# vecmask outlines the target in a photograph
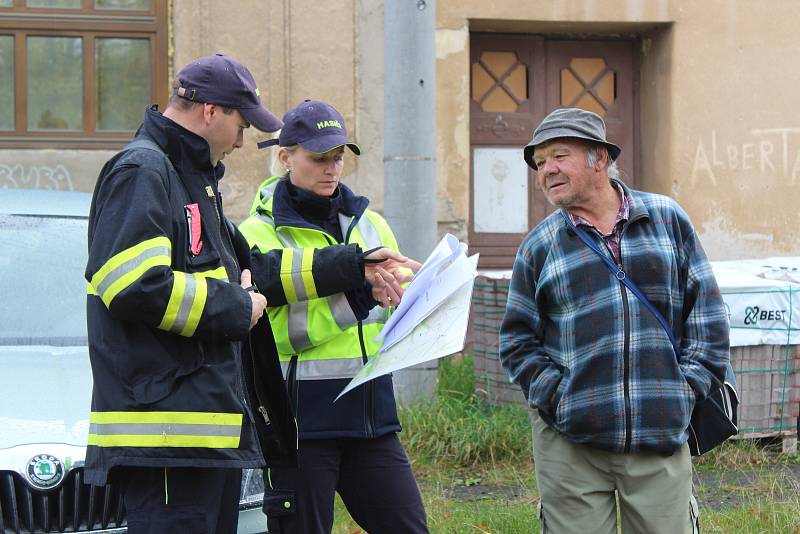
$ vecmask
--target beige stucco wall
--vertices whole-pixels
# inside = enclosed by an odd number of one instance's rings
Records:
[[[794,230],[800,208],[800,119],[795,102],[800,79],[800,44],[795,30],[800,4],[793,0],[710,0],[704,3],[685,0],[495,0],[437,0],[436,60],[437,64],[437,161],[440,228],[466,238],[469,208],[469,31],[493,31],[571,35],[639,35],[640,184],[646,189],[671,195],[681,203],[692,218],[712,259],[780,255],[800,255],[800,233]],[[172,0],[171,40],[174,70],[200,55],[221,52],[235,56],[253,71],[268,107],[279,114],[307,97],[329,100],[341,111],[351,132],[365,152],[356,165],[354,157],[347,162],[345,181],[370,198],[377,210],[383,207],[383,0],[336,0],[324,4],[313,0],[237,0],[235,9],[218,0]],[[101,165],[114,152],[105,150],[0,150],[0,187],[33,185],[90,191]],[[227,159],[228,173],[222,185],[228,214],[238,220],[246,215],[257,185],[267,174],[269,153],[255,149],[255,141],[264,136],[253,130],[247,132],[245,146]]]
[[[641,184],[644,188],[674,196],[689,213],[712,259],[800,254],[800,233],[794,230],[800,207],[800,119],[795,110],[800,42],[796,38],[795,22],[800,14],[800,4],[790,1],[743,1],[721,0],[705,2],[616,0],[526,1],[437,0],[439,171],[441,188],[447,191],[448,208],[455,219],[465,220],[470,201],[467,192],[469,133],[463,119],[469,116],[468,30],[571,34],[637,34],[641,36],[640,61]]]
[[[796,229],[800,205],[800,117],[797,112],[797,88],[800,83],[800,43],[796,36],[796,22],[800,13],[800,4],[790,1],[768,2],[732,2],[716,1],[707,9],[689,2],[680,13],[681,22],[675,24],[673,71],[673,151],[674,193],[694,218],[711,254],[718,257],[741,257],[771,254],[800,254],[800,233]],[[671,177],[662,176],[662,184]]]
[[[364,150],[359,163],[350,155],[346,163],[344,180],[359,192],[371,198],[373,208],[382,209],[383,191],[383,109],[382,2],[363,0],[336,0],[333,4],[307,0],[236,0],[234,10],[230,3],[217,0],[170,0],[170,36],[171,75],[196,57],[218,52],[230,55],[245,64],[254,74],[266,106],[280,116],[305,98],[317,98],[331,102],[342,114],[350,132]],[[61,150],[15,149],[0,151],[0,187],[33,187],[91,191],[101,167],[115,150]],[[221,184],[227,215],[238,221],[246,216],[259,183],[266,177],[270,166],[271,151],[259,151],[254,144],[267,136],[251,128],[245,133],[245,146],[226,158],[227,175]]]
[[[251,70],[260,88],[263,103],[279,116],[305,98],[315,98],[329,101],[341,112],[351,133],[358,138],[358,123],[355,112],[356,102],[355,0],[337,0],[334,5],[313,0],[236,0],[236,9],[231,9],[230,3],[216,0],[173,0],[173,29],[174,63],[176,71],[195,57],[218,52],[230,55],[244,64]],[[270,153],[256,149],[255,143],[266,136],[252,129],[245,134],[245,146],[226,159],[227,172],[221,186],[228,215],[237,221],[247,215],[258,184],[266,177]],[[364,181],[355,176],[356,165],[352,156],[345,169],[345,180],[358,188]]]
[[[98,174],[103,165],[115,152],[106,150],[66,150],[44,149],[9,149],[0,151],[0,188],[44,189],[92,192]]]

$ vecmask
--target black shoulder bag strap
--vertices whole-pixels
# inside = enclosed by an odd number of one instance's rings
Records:
[[[714,385],[705,399],[695,403],[689,427],[689,443],[691,454],[697,456],[707,452],[738,432],[737,423],[738,396],[735,386],[735,376],[729,359],[726,368],[726,377],[723,385],[713,376]],[[568,227],[594,252],[601,258],[616,278],[630,290],[654,316],[668,336],[677,357],[680,347],[671,328],[663,316],[619,266],[606,254],[602,252],[595,242],[581,229],[575,225],[565,211],[561,210],[561,214]]]

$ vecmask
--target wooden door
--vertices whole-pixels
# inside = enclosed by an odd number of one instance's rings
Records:
[[[624,148],[619,161],[621,174],[627,183],[634,185],[638,165],[637,144],[636,83],[633,54],[633,41],[590,41],[549,39],[539,35],[471,34],[471,151],[469,240],[471,252],[481,252],[480,268],[511,268],[517,247],[527,232],[553,210],[536,184],[535,175],[522,158],[522,148],[531,140],[533,128],[552,110],[561,107],[578,107],[591,110],[603,116],[608,128],[608,139]]]

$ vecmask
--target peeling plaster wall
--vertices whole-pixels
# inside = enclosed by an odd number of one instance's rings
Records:
[[[638,177],[641,189],[675,197],[678,181],[673,179],[668,162],[672,145],[673,114],[672,97],[673,92],[672,61],[673,34],[672,29],[670,26],[643,33],[639,54],[640,68],[640,103],[640,148],[642,176]]]
[[[237,0],[235,10],[229,3],[215,0],[174,0],[173,23],[174,62],[175,72],[195,57],[220,52],[230,55],[247,66],[253,74],[261,90],[262,102],[279,116],[306,98],[315,98],[329,101],[341,112],[352,134],[357,137],[355,107],[355,0],[337,0],[334,5],[308,0]],[[225,159],[227,171],[221,187],[225,200],[226,214],[237,222],[247,215],[259,183],[267,177],[271,163],[271,151],[259,151],[254,143],[268,136],[250,128],[245,135],[245,145]],[[345,181],[349,181],[356,169],[354,158],[350,157],[345,166]]]
[[[195,58],[219,52],[233,57],[250,69],[262,93],[261,97],[266,106],[280,115],[283,111],[282,106],[276,106],[278,99],[273,88],[273,57],[270,53],[269,35],[273,24],[270,17],[272,9],[264,9],[263,3],[256,0],[237,0],[237,9],[231,9],[229,3],[210,0],[173,0],[173,18],[174,74]],[[251,127],[245,132],[244,146],[225,159],[226,173],[220,185],[224,200],[226,215],[235,220],[241,220],[247,214],[258,184],[265,178],[267,166],[267,153],[257,150],[255,142],[267,137]]]
[[[362,150],[355,173],[350,177],[348,183],[354,190],[370,199],[370,207],[379,211],[383,210],[384,184],[383,151],[384,147],[384,84],[383,23],[384,13],[382,0],[356,0],[355,69],[355,125],[347,124]]]
[[[570,2],[532,1],[519,3],[510,0],[488,3],[478,0],[437,0],[437,110],[440,210],[440,226],[466,239],[470,197],[469,185],[470,157],[470,88],[469,39],[470,31],[497,31],[519,33],[586,32],[630,31],[630,24],[626,27],[624,21],[640,22],[648,18],[652,19],[649,25],[641,24],[651,30],[654,25],[668,21],[667,2],[650,2],[645,10],[641,2],[599,2],[590,0]]]
[[[438,22],[441,8],[437,7],[437,19],[436,42],[437,66],[436,78],[437,88],[437,171],[439,202],[439,232],[450,232],[465,241],[467,237],[467,223],[469,195],[470,135],[469,128],[469,104],[470,92],[469,61],[469,29],[465,20],[460,26],[451,28],[441,27]]]
[[[702,3],[685,0],[572,0],[568,2],[497,0],[437,0],[437,163],[440,230],[466,238],[470,198],[469,185],[470,152],[469,137],[470,98],[469,31],[572,34],[640,34],[639,89],[641,183],[645,189],[671,195],[687,210],[713,260],[770,255],[800,255],[800,232],[794,230],[800,209],[800,118],[796,110],[796,89],[800,84],[800,44],[795,30],[800,4],[790,0],[710,0]],[[306,97],[329,100],[342,112],[351,133],[365,151],[358,163],[350,156],[345,167],[345,180],[372,200],[372,207],[383,208],[383,0],[334,0],[333,4],[306,0],[237,0],[236,9],[216,0],[173,0],[171,41],[175,71],[197,56],[219,51],[234,56],[252,69],[267,107],[280,114]],[[113,150],[0,150],[0,187],[53,187],[91,191],[100,169]],[[267,176],[270,153],[255,149],[255,142],[265,136],[251,129],[246,133],[245,146],[227,159],[228,173],[222,184],[228,214],[238,221],[246,215],[258,184]]]
[[[99,172],[107,160],[114,155],[116,151],[98,150],[15,149],[0,150],[0,188],[45,189],[92,192]]]
[[[800,83],[800,72],[796,67],[800,58],[800,42],[796,38],[796,23],[800,8],[796,2],[734,2],[716,1],[698,5],[688,2],[679,9],[679,21],[675,25],[673,71],[675,94],[673,112],[673,154],[675,178],[674,195],[692,216],[710,257],[724,259],[770,255],[800,255],[800,232],[796,231],[800,202],[800,117],[797,113],[797,88]],[[709,28],[714,28],[713,39],[709,37]]]
[[[440,174],[450,207],[442,216],[464,221],[468,212],[468,145],[469,90],[468,46],[454,48],[450,32],[470,30],[533,33],[582,34],[635,33],[641,36],[640,63],[640,118],[641,182],[644,188],[672,196],[688,211],[712,260],[775,255],[800,255],[800,232],[794,230],[800,209],[800,119],[796,111],[796,89],[800,84],[800,42],[795,37],[800,4],[788,1],[713,0],[706,2],[671,0],[644,2],[634,0],[514,1],[437,0],[438,112]]]

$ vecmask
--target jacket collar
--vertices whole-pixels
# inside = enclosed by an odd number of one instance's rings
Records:
[[[274,190],[272,201],[272,215],[276,227],[287,226],[316,229],[321,230],[320,228],[308,222],[297,209],[297,204],[292,197],[287,186],[288,178],[283,178],[277,183]],[[347,186],[341,183],[337,186],[340,199],[335,203],[339,213],[358,219],[362,216],[369,203],[367,198],[356,194]],[[262,205],[266,204],[266,199],[262,199]]]
[[[650,214],[642,199],[636,193],[620,180],[614,179],[613,181],[621,187],[629,199],[629,214],[628,221],[625,226],[639,219],[650,219]]]
[[[627,220],[623,225],[623,229],[628,227],[632,223],[638,220],[650,220],[650,214],[644,203],[635,190],[630,189],[629,187],[620,180],[616,179],[611,180],[620,187],[621,187],[629,200],[629,215]],[[569,214],[564,208],[559,209],[569,218]],[[563,217],[558,217],[566,224],[568,224]]]
[[[337,214],[344,212],[343,207],[343,197],[338,187],[331,196],[321,196],[304,190],[294,185],[289,181],[285,181],[285,187],[289,194],[289,198],[296,211],[303,214],[307,220],[324,220],[332,218],[336,218]]]
[[[158,110],[158,105],[152,105],[146,110],[144,120],[136,133],[136,138],[143,135],[150,138],[162,149],[172,162],[179,174],[189,172],[198,172],[206,175],[212,172],[218,181],[223,178],[225,167],[221,161],[215,166],[211,166],[210,149],[207,140],[166,117]]]

